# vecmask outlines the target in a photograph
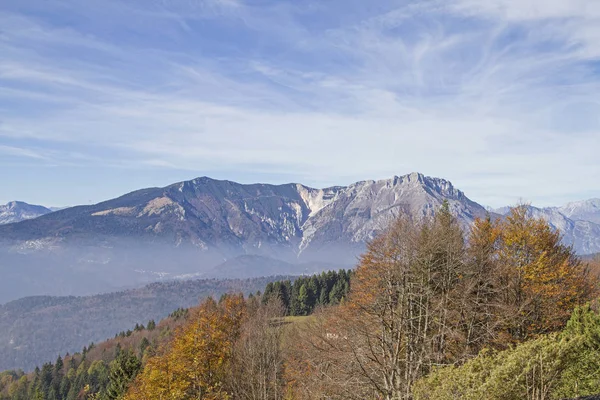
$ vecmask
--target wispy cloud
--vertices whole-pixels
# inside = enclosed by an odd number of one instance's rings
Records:
[[[91,0],[84,8],[79,2],[39,2],[28,0],[0,9],[0,73],[0,144],[10,148],[45,149],[57,165],[84,165],[88,168],[166,168],[197,172],[214,171],[231,174],[230,179],[300,179],[316,185],[341,184],[360,179],[384,177],[416,170],[450,179],[475,200],[499,206],[524,198],[546,205],[592,193],[600,196],[600,165],[594,150],[600,148],[600,29],[600,6],[592,0],[571,2],[542,0],[379,2],[376,7],[360,1],[309,2],[183,1],[124,2]]]
[[[35,151],[30,149],[23,148],[10,146],[0,145],[0,154],[3,154],[7,156],[15,156],[17,157],[32,158],[34,159],[43,160],[47,158]]]

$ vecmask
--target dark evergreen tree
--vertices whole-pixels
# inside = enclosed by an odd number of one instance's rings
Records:
[[[60,393],[60,388],[61,382],[63,378],[63,373],[64,363],[62,357],[58,356],[53,368],[53,375],[52,379],[51,388],[55,399],[61,398]],[[51,396],[48,397],[51,398]]]
[[[289,315],[295,316],[297,315],[301,315],[301,309],[298,297],[299,297],[300,286],[300,282],[301,281],[297,280],[292,284],[291,291],[289,311]]]
[[[150,344],[149,340],[145,337],[144,337],[141,342],[140,345],[140,356],[143,357],[146,350],[150,345]]]
[[[129,384],[135,377],[141,368],[141,361],[130,351],[121,351],[118,357],[110,363],[109,381],[106,393],[108,398],[112,400],[119,399],[126,391]]]
[[[44,398],[47,398],[49,394],[52,387],[53,379],[53,371],[54,369],[52,363],[45,363],[42,367],[40,375],[40,385],[39,387],[42,393]]]
[[[308,315],[311,310],[311,303],[312,301],[311,296],[312,294],[308,284],[304,283],[300,287],[298,295],[298,308],[297,315]]]
[[[71,383],[70,379],[66,374],[62,379],[59,388],[59,392],[60,398],[65,399],[66,399],[70,390]]]
[[[290,310],[292,291],[292,284],[290,280],[287,280],[282,283],[282,292],[283,296],[281,300],[284,307],[285,307],[286,313],[290,314]]]
[[[342,281],[338,280],[333,286],[329,295],[329,304],[339,304],[343,297],[345,293],[345,289],[344,285]]]
[[[156,325],[155,321],[153,319],[149,321],[148,321],[147,325],[147,329],[151,331],[155,329]]]

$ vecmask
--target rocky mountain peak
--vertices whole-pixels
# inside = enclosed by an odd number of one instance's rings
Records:
[[[464,193],[453,186],[451,182],[441,178],[430,177],[418,172],[414,172],[409,174],[400,176],[394,176],[393,178],[380,181],[379,182],[389,187],[403,187],[410,188],[414,190],[420,190],[436,197],[440,196],[447,197],[452,199],[461,200],[465,198]]]
[[[51,212],[52,210],[42,206],[33,205],[20,201],[11,201],[4,205],[0,205],[0,225],[18,222],[29,219],[32,219]]]
[[[600,224],[600,199],[596,198],[587,200],[568,203],[561,207],[557,208],[559,212],[568,217],[575,220],[585,220]]]
[[[412,173],[400,176],[396,176],[395,175],[394,180],[406,181],[412,183],[416,183],[425,184],[426,179],[431,179],[433,178],[428,178],[424,175],[422,173],[416,172],[412,172]]]

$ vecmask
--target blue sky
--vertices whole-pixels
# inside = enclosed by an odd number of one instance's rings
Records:
[[[141,187],[159,186],[204,175],[237,181],[280,183],[297,181],[316,186],[347,184],[357,180],[386,178],[415,171],[449,179],[475,201],[496,207],[523,199],[541,206],[600,196],[600,2],[595,0],[492,0],[393,1],[335,0],[328,1],[162,0],[21,0],[0,3],[0,204],[15,199],[48,205],[86,204],[107,199]]]

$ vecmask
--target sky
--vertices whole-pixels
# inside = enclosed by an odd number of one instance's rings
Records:
[[[96,203],[143,187],[161,186],[201,176],[237,181],[275,183],[299,182],[316,187],[348,184],[358,180],[382,179],[415,171],[449,180],[477,203],[497,207],[525,200],[542,207],[600,196],[600,0],[440,0],[424,1],[360,0],[21,0],[0,2],[0,203],[16,200],[52,206]]]

